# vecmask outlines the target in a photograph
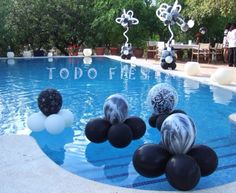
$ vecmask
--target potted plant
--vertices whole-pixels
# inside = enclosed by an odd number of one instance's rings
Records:
[[[146,46],[146,41],[142,40],[138,40],[138,39],[134,41],[133,44],[133,55],[137,58],[142,58],[144,53],[144,50]]]

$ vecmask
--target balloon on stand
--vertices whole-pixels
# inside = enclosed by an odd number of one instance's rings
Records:
[[[109,121],[112,124],[122,123],[127,118],[128,114],[128,104],[126,100],[122,95],[118,94],[114,94],[114,95],[109,96],[105,101],[103,108],[105,116],[105,119]]]
[[[169,152],[173,154],[184,154],[188,152],[193,145],[195,141],[196,133],[195,125],[191,119],[191,118],[184,114],[180,113],[176,113],[167,117],[163,123],[161,129],[161,133],[162,141],[164,145]]]
[[[37,113],[33,113],[27,120],[27,124],[30,130],[34,131],[35,132],[39,132],[45,129],[45,127],[44,123],[46,119],[46,117],[43,113],[39,112]]]
[[[146,125],[144,121],[141,118],[134,116],[127,118],[124,123],[130,127],[132,131],[133,137],[133,139],[138,139],[140,138],[145,134],[146,130]]]
[[[192,157],[196,161],[200,168],[201,172],[201,176],[207,176],[211,174],[217,169],[218,163],[218,159],[217,155],[214,150],[207,146],[203,145],[197,145],[193,147],[187,154]]]
[[[58,113],[60,111],[62,104],[62,97],[60,93],[57,90],[53,89],[45,89],[47,90],[43,90],[39,95],[38,100],[38,106],[41,111],[44,115],[49,116],[49,115]]]
[[[168,151],[161,146],[162,145],[154,144],[145,144],[137,149],[134,154],[133,157],[133,163],[134,167],[139,174],[146,177],[157,177],[163,174],[164,174],[166,166],[167,163],[171,156]]]
[[[73,123],[74,119],[74,116],[72,112],[68,109],[63,109],[59,111],[58,115],[62,116],[65,122],[65,127],[71,127]]]
[[[148,93],[147,100],[147,102],[152,109],[155,114],[168,113],[170,113],[176,106],[178,102],[178,95],[175,89],[170,85],[166,83],[161,83],[152,87]]]
[[[172,157],[168,162],[166,166],[166,176],[169,183],[175,188],[179,190],[187,191],[193,189],[198,183],[200,179],[201,175],[200,169],[196,161],[191,157],[187,155],[183,154],[179,154]]]
[[[131,128],[129,128],[129,126],[123,123],[120,123],[116,124],[111,127],[110,128],[108,132],[108,139],[112,146],[116,147],[117,148],[123,148],[129,145],[131,142],[133,138],[133,136]]]
[[[85,134],[88,139],[92,142],[97,143],[101,143],[107,140],[108,135],[108,131],[111,126],[111,125],[108,121],[101,118],[97,118],[89,121],[86,125],[85,130]]]
[[[45,121],[45,127],[47,131],[51,134],[58,134],[62,132],[64,130],[65,126],[65,122],[62,116],[61,116],[57,114],[53,114],[49,116],[48,116]]]

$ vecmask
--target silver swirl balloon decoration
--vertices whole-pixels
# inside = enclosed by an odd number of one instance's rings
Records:
[[[119,25],[120,23],[125,29],[126,27],[126,31],[122,34],[125,36],[126,40],[125,44],[127,44],[129,40],[128,36],[126,34],[129,30],[129,29],[132,25],[136,25],[140,22],[139,21],[138,19],[133,17],[134,14],[132,10],[130,10],[126,12],[125,8],[123,11],[123,15],[122,13],[121,17],[116,18],[115,22],[116,21]]]
[[[161,60],[161,65],[163,69],[166,69],[171,68],[173,71],[176,67],[175,61],[176,59],[174,53],[173,55],[173,50],[171,47],[171,43],[174,37],[174,34],[171,27],[172,26],[176,23],[179,27],[180,25],[181,30],[185,32],[190,28],[192,28],[194,25],[194,21],[192,20],[187,21],[189,22],[185,22],[185,20],[180,14],[182,7],[179,3],[178,5],[178,0],[176,0],[174,4],[173,5],[169,5],[165,3],[162,3],[158,9],[156,10],[156,14],[159,19],[163,22],[165,26],[168,26],[168,29],[171,35],[167,43],[167,47],[165,50],[165,54],[162,53]],[[166,50],[169,52],[167,56],[166,54]]]
[[[117,18],[116,19],[115,21],[126,29],[123,34],[123,35],[126,39],[126,41],[122,47],[121,50],[122,58],[125,59],[125,58],[130,59],[132,55],[132,46],[129,42],[129,39],[127,35],[126,34],[128,33],[129,29],[132,25],[136,25],[140,22],[139,21],[138,19],[133,17],[134,14],[132,10],[127,11],[127,13],[125,9],[124,8],[122,16]]]

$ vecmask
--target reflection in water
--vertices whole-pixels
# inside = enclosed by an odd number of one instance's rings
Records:
[[[51,63],[53,62],[53,58],[49,57],[51,58],[48,58],[48,62]]]
[[[196,93],[199,88],[200,84],[198,81],[196,81],[189,79],[184,79],[184,91],[186,95],[187,95],[191,94]]]
[[[109,142],[101,143],[102,144],[89,143],[86,148],[85,153],[86,158],[89,163],[96,167],[103,167],[103,171],[106,178],[107,179],[103,179],[103,177],[98,178],[94,176],[96,180],[100,181],[109,180],[110,182],[117,183],[123,181],[128,178],[129,174],[129,165],[131,164],[131,160],[133,155],[133,149],[134,149],[144,143],[143,142],[140,138],[140,140],[136,140],[131,143],[128,147],[121,149],[115,148],[110,145]]]
[[[219,87],[214,86],[210,86],[210,89],[213,93],[213,99],[215,102],[216,103],[222,104],[224,105],[228,105],[231,101],[233,97],[233,92],[229,90],[223,89]]]
[[[67,144],[73,142],[74,132],[71,128],[65,128],[63,132],[57,135],[53,135],[49,133],[45,130],[40,132],[33,132],[29,135],[31,136],[36,140],[38,144],[45,154],[46,154],[54,161],[59,165],[61,165],[64,163],[65,153],[64,147],[66,143]]]
[[[89,65],[92,64],[92,58],[90,57],[84,57],[83,62],[85,65]]]
[[[8,65],[11,66],[15,65],[15,60],[13,59],[8,59],[7,62]]]

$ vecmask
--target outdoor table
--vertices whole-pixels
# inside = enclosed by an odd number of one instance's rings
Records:
[[[180,49],[184,50],[193,49],[198,49],[198,45],[196,44],[172,44],[174,45],[170,45],[175,49]]]

